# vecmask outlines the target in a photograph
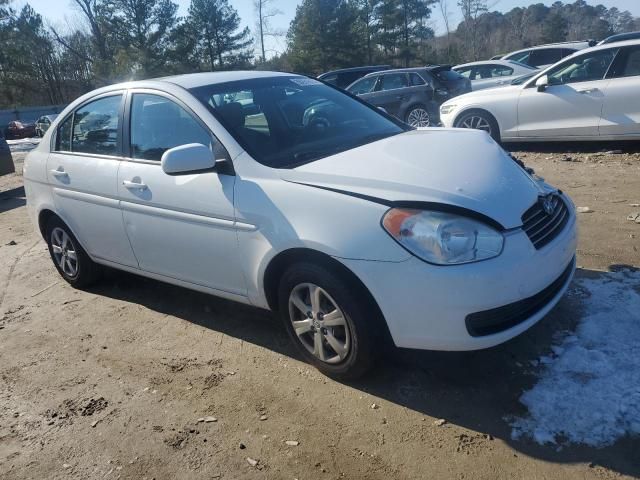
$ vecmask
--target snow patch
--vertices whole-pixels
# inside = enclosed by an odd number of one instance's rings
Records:
[[[519,399],[528,409],[529,415],[512,421],[512,437],[516,439],[525,436],[532,437],[538,444],[567,442],[585,444],[596,447],[610,445],[624,435],[640,435],[640,271],[625,270],[604,274],[596,278],[576,279],[570,294],[577,296],[584,307],[584,314],[575,332],[565,337],[560,344],[552,347],[552,355],[539,358],[543,368],[539,382]]]
[[[28,138],[9,140],[6,141],[10,148],[11,152],[22,152],[29,151],[35,148],[40,142],[42,138],[35,137],[33,138]]]

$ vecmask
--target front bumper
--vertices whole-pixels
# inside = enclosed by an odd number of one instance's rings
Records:
[[[395,344],[400,347],[436,350],[473,350],[487,348],[504,342],[525,331],[546,315],[560,299],[570,284],[575,268],[575,254],[577,243],[576,218],[571,212],[571,218],[559,235],[542,249],[536,250],[523,230],[518,229],[506,233],[503,252],[498,258],[457,266],[437,266],[428,264],[414,257],[404,262],[382,262],[351,260],[340,260],[362,280],[378,303]],[[468,329],[468,317],[503,307],[512,307],[516,306],[517,321],[512,320],[496,329],[479,332]],[[538,299],[535,309],[524,300]],[[542,299],[541,292],[547,292]]]

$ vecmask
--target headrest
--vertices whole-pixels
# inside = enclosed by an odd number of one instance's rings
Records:
[[[226,122],[231,128],[236,128],[244,126],[245,122],[245,115],[243,107],[239,102],[232,102],[218,107],[220,114]]]

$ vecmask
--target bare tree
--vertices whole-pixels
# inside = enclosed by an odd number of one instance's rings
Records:
[[[265,37],[276,37],[283,36],[285,32],[271,28],[270,19],[283,13],[280,9],[275,8],[271,5],[274,0],[254,0],[254,5],[257,16],[257,22],[256,26],[258,31],[258,41],[260,45],[261,59],[263,63],[266,61],[266,56]]]
[[[447,58],[449,62],[450,56],[451,43],[450,18],[448,0],[437,0],[438,6],[441,13],[446,31],[447,49]]]

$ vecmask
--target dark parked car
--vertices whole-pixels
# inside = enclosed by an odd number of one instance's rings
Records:
[[[374,66],[367,66],[347,68],[324,73],[318,76],[319,79],[338,87],[344,89],[352,83],[362,77],[370,73],[391,69],[391,66],[387,65],[378,65]]]
[[[23,138],[34,137],[36,133],[35,124],[31,123],[24,123],[20,121],[13,121],[8,124],[7,129],[7,139],[18,139]]]
[[[376,106],[381,108],[412,126],[423,127],[437,124],[439,106],[445,101],[457,95],[471,91],[471,84],[468,79],[455,72],[450,70],[451,66],[432,66],[425,67],[389,70],[370,74],[350,85],[346,90],[351,93]]]
[[[0,132],[0,175],[3,175],[14,172],[14,166],[10,149],[1,131]]]

